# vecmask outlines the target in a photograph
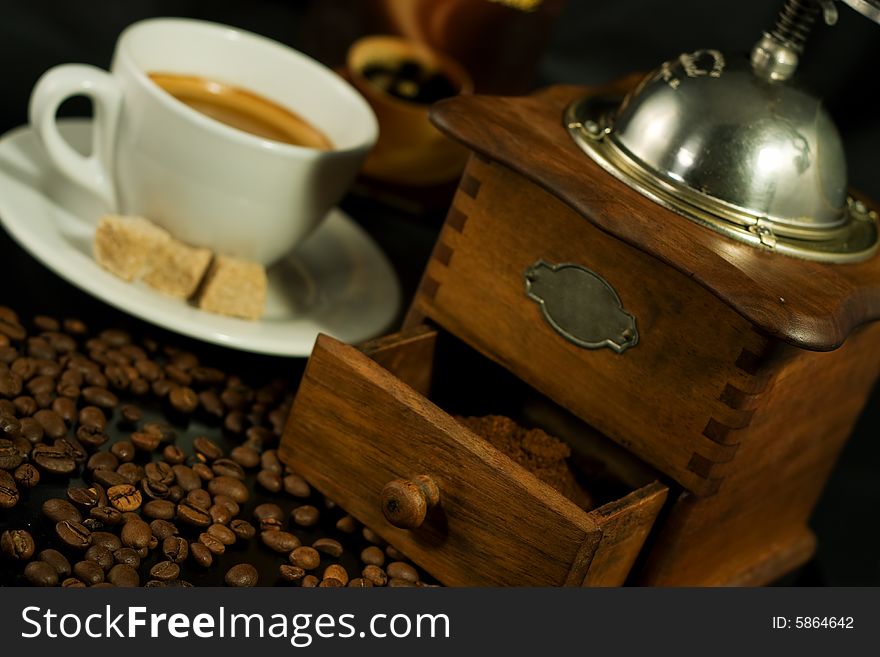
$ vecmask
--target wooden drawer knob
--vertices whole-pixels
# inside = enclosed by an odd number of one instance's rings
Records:
[[[410,479],[398,479],[390,482],[383,487],[381,494],[382,511],[387,521],[396,527],[404,529],[414,529],[420,526],[424,521],[427,511],[438,503],[440,498],[440,489],[428,475],[419,475]]]

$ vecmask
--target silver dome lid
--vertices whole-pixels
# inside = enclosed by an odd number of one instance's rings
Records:
[[[799,31],[800,43],[778,25],[755,46],[750,63],[745,57],[733,61],[714,49],[680,55],[649,74],[624,100],[592,97],[575,102],[566,110],[565,123],[577,143],[606,170],[644,194],[687,217],[737,239],[799,257],[839,262],[865,259],[875,252],[877,245],[876,215],[848,197],[846,163],[840,135],[821,101],[786,81],[793,73],[805,34]],[[790,29],[795,10],[818,9],[818,0],[788,0],[780,19],[787,18]],[[869,0],[845,0],[854,4]]]

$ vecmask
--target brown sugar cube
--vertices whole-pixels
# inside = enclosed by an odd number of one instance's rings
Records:
[[[198,302],[200,308],[207,311],[253,320],[260,318],[264,309],[267,290],[267,280],[265,270],[262,265],[228,256],[218,255],[212,263],[206,276]]]
[[[156,251],[158,247],[171,239],[168,232],[142,217],[114,215],[104,215],[98,222],[93,243],[93,253],[96,260],[101,266],[117,276],[127,281],[131,281],[141,275],[151,254]]]
[[[207,269],[213,255],[209,249],[192,247],[172,239],[161,244],[149,258],[147,273],[143,277],[144,282],[162,293],[175,297],[186,299],[194,294]]]

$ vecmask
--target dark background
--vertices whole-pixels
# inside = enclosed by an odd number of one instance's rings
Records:
[[[365,30],[366,3],[361,0],[258,0],[245,2],[186,0],[94,0],[87,2],[40,0],[3,0],[0,4],[0,134],[25,122],[29,93],[40,74],[56,63],[81,62],[108,67],[117,34],[129,23],[153,15],[187,16],[230,24],[263,34],[295,47],[334,67],[342,63],[347,46]],[[539,84],[558,82],[599,83],[639,69],[646,71],[681,52],[709,46],[730,53],[745,53],[771,21],[781,3],[758,0],[680,0],[663,2],[642,0],[568,0],[537,71]],[[814,515],[812,524],[819,537],[818,558],[787,582],[801,584],[880,585],[880,485],[880,450],[876,442],[878,393],[874,393]],[[851,184],[875,198],[880,198],[880,171],[875,154],[880,148],[880,115],[875,99],[876,65],[880,58],[880,27],[841,4],[839,24],[833,28],[818,27],[802,64],[799,82],[824,97],[841,131],[848,154]],[[79,293],[39,265],[0,231],[0,303],[12,306],[26,316],[34,313],[96,315],[107,325],[129,320]],[[393,260],[408,296],[412,293],[435,238],[441,214],[417,217],[352,197],[342,205],[369,230]]]

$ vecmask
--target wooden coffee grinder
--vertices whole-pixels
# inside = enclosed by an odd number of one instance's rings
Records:
[[[833,122],[817,100],[791,81],[810,26],[817,16],[835,19],[836,5],[831,0],[786,0],[776,25],[742,62],[711,49],[678,56],[637,82],[599,88],[551,87],[527,98],[458,97],[438,103],[431,112],[435,125],[473,151],[405,325],[409,334],[366,351],[409,386],[378,370],[360,353],[320,339],[293,409],[280,452],[314,484],[446,583],[469,583],[460,555],[485,549],[497,569],[514,568],[515,533],[529,539],[514,505],[527,503],[523,492],[505,494],[505,506],[492,491],[504,484],[476,465],[503,463],[474,444],[467,433],[418,394],[424,387],[422,370],[410,366],[433,351],[433,331],[449,332],[668,477],[669,497],[630,581],[647,585],[767,584],[810,558],[816,543],[806,521],[880,371],[880,258],[877,257],[877,214],[869,200],[848,194],[843,149]],[[607,550],[567,542],[577,532],[554,535],[553,524],[534,531],[568,556],[548,561],[541,583],[619,583],[633,559],[619,560],[612,546]],[[444,523],[395,524],[381,485],[396,477],[409,478],[415,493],[426,474],[435,481],[428,505],[445,506]],[[642,536],[662,492],[643,487],[607,536]],[[880,20],[878,0],[844,0],[873,19]],[[550,524],[556,500],[532,516]],[[522,577],[496,577],[495,583],[523,582]],[[630,552],[643,538],[627,538]],[[349,487],[336,481],[347,472]]]

